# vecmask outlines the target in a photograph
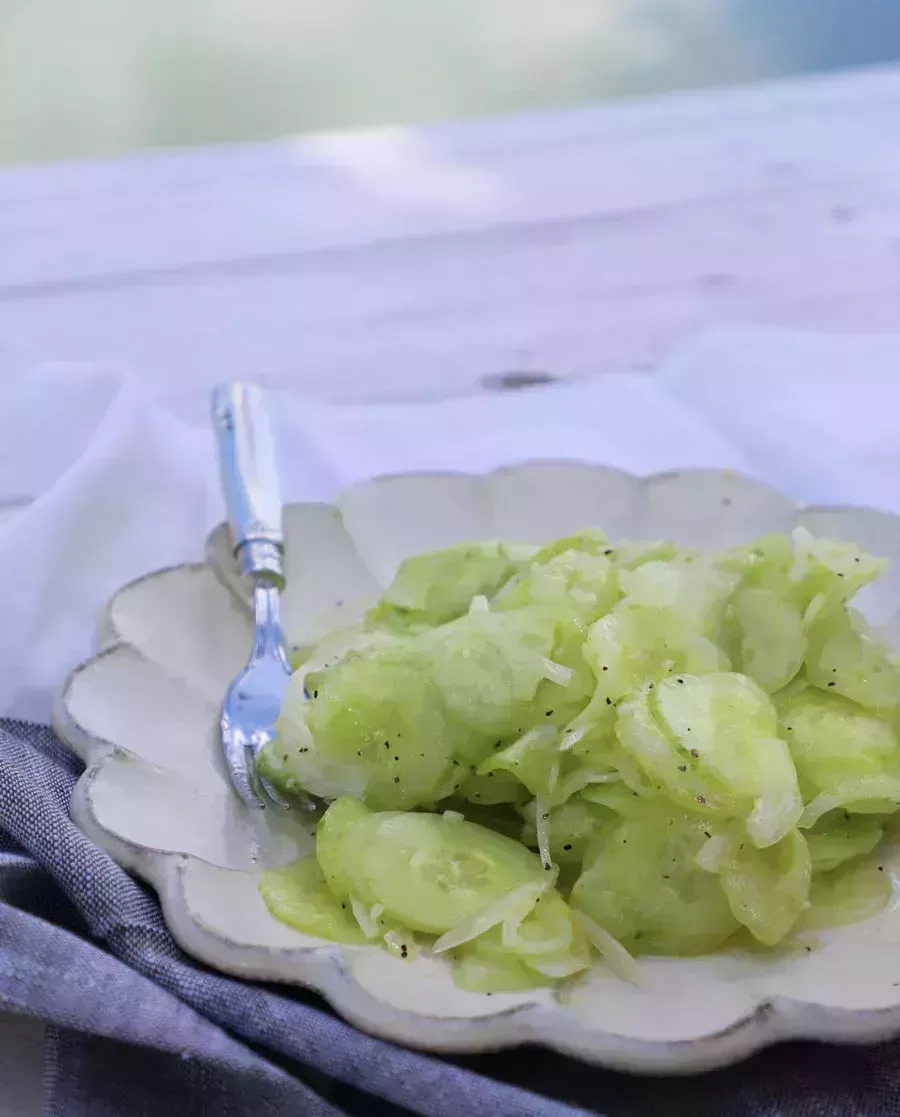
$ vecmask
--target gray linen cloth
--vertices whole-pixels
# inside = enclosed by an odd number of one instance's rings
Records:
[[[643,1079],[600,1070],[536,1048],[477,1057],[445,1059],[409,1051],[361,1033],[336,1017],[318,997],[305,991],[249,983],[216,974],[183,954],[166,930],[155,896],[80,833],[68,817],[68,800],[82,765],[46,727],[0,720],[0,1009],[35,1016],[47,1024],[44,1082],[45,1113],[62,1117],[140,1117],[161,1114],[228,1117],[249,1114],[325,1117],[419,1114],[427,1117],[574,1117],[585,1112],[617,1117],[664,1113],[669,1117],[883,1117],[900,1113],[900,1043],[864,1048],[825,1048],[810,1044],[781,1045],[735,1068],[686,1079]]]

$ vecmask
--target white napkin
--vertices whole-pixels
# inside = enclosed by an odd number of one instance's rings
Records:
[[[373,475],[416,469],[478,471],[526,459],[576,459],[601,462],[639,473],[682,467],[731,467],[759,476],[799,499],[872,504],[900,511],[900,442],[893,436],[900,338],[830,338],[746,330],[714,333],[691,344],[653,375],[620,375],[506,396],[483,396],[426,404],[328,407],[287,395],[274,405],[284,499],[327,499],[347,485]],[[153,568],[199,557],[206,532],[223,515],[211,436],[152,405],[137,383],[77,366],[39,369],[23,383],[0,420],[0,501],[11,502],[0,508],[0,714],[47,720],[52,694],[69,668],[90,652],[97,617],[106,601],[121,584]]]

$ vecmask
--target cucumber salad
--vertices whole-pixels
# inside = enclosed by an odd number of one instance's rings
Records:
[[[316,855],[264,874],[260,892],[274,916],[309,934],[345,943],[379,943],[401,959],[423,950],[452,960],[457,985],[484,993],[525,989],[575,976],[601,955],[618,976],[638,981],[636,954],[695,955],[730,944],[768,948],[879,912],[890,897],[891,880],[879,858],[900,802],[900,662],[849,602],[887,566],[850,543],[825,541],[801,528],[708,556],[665,542],[613,542],[592,529],[538,548],[495,541],[462,545],[407,560],[363,624],[331,634],[296,663],[275,742],[259,757],[261,770],[279,789],[330,803],[316,826]]]

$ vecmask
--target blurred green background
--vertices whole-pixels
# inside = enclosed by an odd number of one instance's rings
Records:
[[[298,132],[486,115],[644,93],[748,81],[786,74],[884,62],[900,57],[900,0],[143,0],[0,0],[0,162],[29,162],[103,156],[146,147],[264,139]]]

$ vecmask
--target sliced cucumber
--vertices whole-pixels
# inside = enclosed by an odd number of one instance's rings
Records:
[[[264,872],[259,888],[260,894],[272,914],[282,922],[310,935],[344,943],[362,943],[366,940],[346,902],[339,900],[331,890],[317,861],[311,857],[297,860],[284,867]]]
[[[814,875],[810,892],[810,906],[803,912],[796,926],[796,931],[811,931],[854,923],[873,916],[882,911],[890,899],[892,890],[890,874],[875,860],[863,860],[843,865],[831,872]]]
[[[442,934],[522,884],[542,880],[544,871],[538,858],[519,843],[472,823],[448,820],[439,815],[395,813],[369,816],[352,827],[352,850],[348,847],[345,857],[354,892],[383,905],[385,911],[412,930]]]
[[[316,857],[327,882],[335,896],[346,897],[351,893],[350,881],[344,869],[344,850],[349,829],[357,822],[371,813],[359,800],[345,796],[335,800],[320,820],[316,829]]]
[[[514,957],[509,956],[497,959],[486,959],[471,951],[461,951],[454,967],[454,981],[461,988],[467,991],[486,994],[522,991],[538,987],[543,984],[547,984],[548,979],[525,966]]]

